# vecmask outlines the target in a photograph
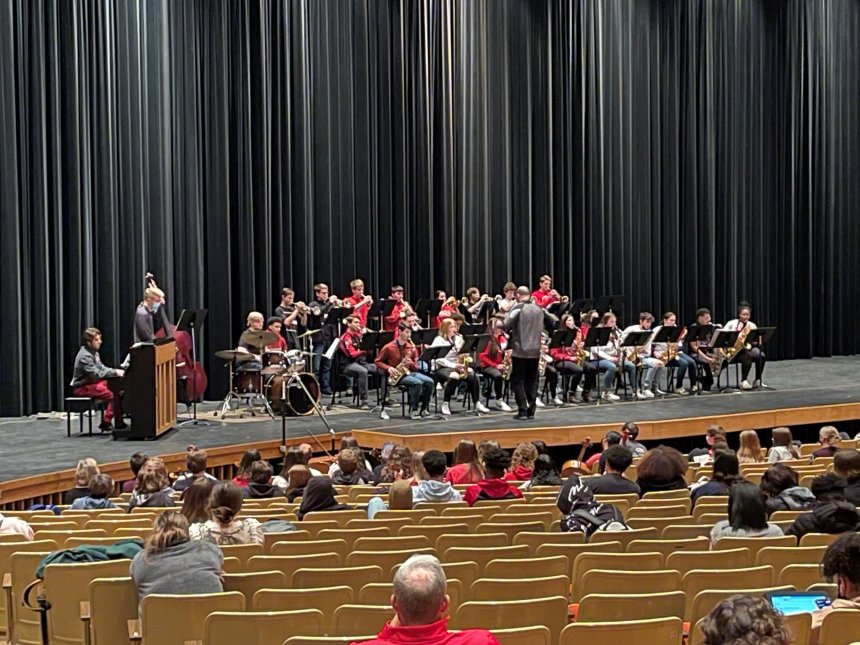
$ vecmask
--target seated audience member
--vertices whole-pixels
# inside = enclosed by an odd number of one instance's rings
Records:
[[[212,490],[216,486],[215,482],[208,479],[199,479],[182,491],[181,499],[183,503],[180,513],[185,516],[189,524],[206,522],[210,516],[209,504]]]
[[[261,456],[258,450],[252,449],[245,452],[239,464],[237,475],[232,480],[235,485],[243,488],[247,486],[251,476],[251,467],[254,462],[260,460]]]
[[[288,484],[285,493],[288,502],[292,503],[298,498],[302,496],[309,481],[312,476],[311,471],[307,466],[301,465],[295,465],[288,471]]]
[[[490,447],[484,452],[483,461],[484,477],[476,484],[469,487],[465,492],[464,499],[469,506],[473,506],[477,501],[521,498],[522,494],[518,489],[503,479],[510,464],[511,459],[508,453],[500,448]]]
[[[281,465],[281,469],[279,474],[273,477],[272,484],[285,490],[288,486],[288,475],[290,468],[295,465],[307,465],[304,459],[304,455],[297,446],[290,446],[286,451]]]
[[[772,441],[773,445],[767,455],[767,461],[773,463],[797,459],[801,458],[800,452],[793,444],[792,434],[790,429],[786,427],[773,428],[772,435]]]
[[[688,467],[688,462],[678,450],[665,446],[658,446],[648,451],[637,466],[637,483],[643,496],[648,492],[674,490],[687,488],[687,483],[685,479],[685,474]]]
[[[338,452],[342,451],[348,448],[355,450],[359,456],[359,463],[363,463],[363,468],[368,471],[374,473],[373,482],[375,483],[378,478],[378,471],[372,468],[370,463],[365,457],[364,453],[355,437],[347,436],[341,439],[340,447]],[[333,478],[341,466],[336,462],[331,465],[327,474]],[[383,458],[387,461],[387,455]],[[312,476],[319,476],[313,474],[312,472]],[[382,470],[380,465],[379,470]]]
[[[412,461],[412,452],[407,446],[400,444],[396,444],[392,449],[388,459],[379,472],[378,483],[390,483],[402,479],[409,479],[412,475],[411,463]]]
[[[479,459],[477,447],[473,441],[466,439],[462,439],[458,443],[454,451],[453,458],[454,465],[446,471],[445,480],[453,485],[462,484],[475,484],[483,478],[483,470]]]
[[[34,532],[28,523],[24,520],[18,517],[12,516],[5,516],[0,512],[0,535],[17,535],[21,536],[23,540],[30,541],[34,540]]]
[[[702,627],[704,638],[703,645],[789,645],[791,637],[783,616],[762,596],[734,595],[718,604],[704,620]]]
[[[462,500],[460,493],[449,482],[445,481],[447,462],[445,454],[438,450],[427,450],[422,457],[422,465],[427,477],[421,480],[417,486],[411,487],[413,498],[413,503],[424,502],[444,503],[449,502],[458,502]]]
[[[130,574],[137,588],[140,600],[150,594],[172,594],[176,595],[218,593],[223,591],[221,577],[223,558],[220,548],[211,543],[189,540],[189,521],[178,511],[168,510],[156,517],[152,534],[148,537],[143,550],[136,554],[130,565]]]
[[[591,470],[596,462],[599,464],[599,473],[603,473],[605,469],[605,461],[604,452],[611,446],[621,444],[622,434],[615,431],[608,431],[602,440],[602,451],[591,456],[585,461],[585,465]]]
[[[753,430],[744,430],[739,435],[740,446],[737,452],[737,456],[739,464],[752,463],[762,463],[764,460],[761,453],[761,444],[757,432]]]
[[[200,450],[194,449],[189,451],[186,457],[186,468],[187,472],[177,478],[172,487],[175,491],[180,492],[184,490],[197,481],[202,479],[206,479],[215,482],[219,481],[214,477],[206,472],[208,453],[204,450]]]
[[[536,486],[559,486],[563,483],[556,467],[549,454],[539,454],[535,463],[531,479],[522,488],[525,490],[530,490]]]
[[[137,507],[172,507],[176,505],[170,495],[174,492],[169,486],[169,478],[163,459],[156,457],[152,457],[144,464],[139,472],[136,486],[128,503],[128,512]]]
[[[320,471],[310,466],[310,461],[313,457],[313,449],[311,445],[307,443],[301,443],[298,447],[302,454],[304,460],[304,464],[308,466],[311,476],[321,476],[322,474]]]
[[[497,639],[487,630],[469,629],[451,633],[447,628],[450,599],[447,594],[446,576],[439,561],[435,556],[418,554],[408,558],[395,575],[391,602],[395,615],[381,630],[376,639],[362,642],[368,645],[498,645]]]
[[[720,450],[715,453],[713,465],[713,477],[707,483],[697,486],[691,495],[693,506],[701,496],[709,496],[728,495],[732,484],[739,479],[739,464],[736,454],[730,450]]]
[[[705,437],[707,446],[703,448],[697,448],[690,451],[688,455],[690,461],[706,461],[713,458],[716,446],[726,442],[726,433],[723,427],[718,425],[712,425],[707,428]],[[699,459],[707,456],[708,460]]]
[[[397,480],[388,488],[388,498],[387,502],[378,496],[371,498],[368,502],[367,510],[369,519],[373,519],[379,511],[386,510],[409,510],[413,508],[413,499],[412,486],[408,480]]]
[[[346,448],[339,451],[337,457],[337,461],[338,469],[330,477],[332,481],[335,485],[362,485],[371,483],[373,476],[371,472],[364,468],[362,456],[358,450],[353,448]]]
[[[841,450],[834,456],[834,471],[846,480],[846,486],[844,492],[845,500],[850,502],[856,506],[860,503],[860,452],[853,449]]]
[[[817,457],[834,457],[840,449],[838,445],[841,441],[840,435],[836,428],[832,426],[823,426],[819,432],[819,442],[822,447],[812,452],[812,460]]]
[[[538,456],[536,448],[530,443],[520,443],[516,448],[512,456],[510,471],[506,473],[504,479],[510,481],[529,481],[532,477],[535,462]]]
[[[849,531],[856,531],[860,526],[860,516],[855,505],[844,500],[845,479],[832,472],[816,476],[812,481],[811,490],[816,499],[810,511],[798,516],[787,530],[785,534],[794,535],[799,538],[808,533],[824,533],[837,534]]]
[[[412,477],[408,480],[412,486],[417,486],[422,480],[427,479],[427,474],[423,466],[423,459],[424,451],[417,451],[412,454],[410,466],[410,470],[412,471]]]
[[[78,461],[75,473],[75,487],[64,494],[63,499],[63,504],[67,505],[71,505],[76,499],[89,496],[89,483],[93,477],[100,473],[96,460],[92,458],[85,458]]]
[[[130,459],[129,464],[133,477],[133,479],[123,482],[121,493],[132,493],[136,484],[136,479],[141,467],[148,459],[147,455],[140,453],[134,453]]]
[[[113,481],[111,477],[105,474],[100,474],[93,477],[89,484],[90,495],[76,499],[71,505],[71,509],[76,510],[87,510],[117,508],[116,504],[109,499],[113,491]]]
[[[728,498],[728,519],[717,521],[709,535],[713,548],[722,537],[765,537],[782,536],[783,532],[780,526],[767,522],[767,511],[764,497],[758,488],[753,483],[742,480],[732,485]]]
[[[247,486],[242,491],[243,497],[247,499],[265,499],[286,497],[284,490],[276,486],[272,485],[271,480],[274,472],[272,467],[266,460],[260,460],[253,463],[251,469],[251,477]]]
[[[621,494],[634,493],[638,495],[642,492],[637,484],[627,479],[623,475],[632,462],[633,456],[628,448],[618,445],[608,447],[604,452],[605,462],[605,471],[603,475],[595,476],[585,479],[585,483],[594,494]],[[569,478],[570,482],[576,475]]]
[[[634,422],[628,422],[623,425],[621,430],[622,438],[620,444],[630,452],[634,458],[644,456],[648,449],[641,443],[636,440],[640,431],[638,425]]]
[[[815,497],[809,489],[805,487],[798,486],[798,473],[790,467],[780,463],[773,463],[763,475],[760,484],[760,489],[765,496],[769,515],[778,510],[802,510],[811,507],[815,502]]]
[[[539,457],[541,455],[548,455],[549,451],[547,445],[544,441],[540,440],[534,440],[530,442],[535,446]]]
[[[301,503],[297,513],[298,520],[302,520],[307,513],[318,511],[328,511],[351,510],[350,506],[338,503],[335,497],[335,489],[329,477],[311,477],[303,493]]]
[[[209,503],[209,511],[210,519],[205,522],[192,524],[189,528],[189,535],[192,540],[201,540],[220,545],[251,544],[263,544],[263,534],[258,520],[253,518],[236,519],[236,515],[241,511],[243,500],[242,490],[232,482],[222,482],[215,485],[211,493]]]
[[[812,613],[812,629],[810,645],[817,645],[820,627],[827,614],[834,609],[853,609],[860,610],[860,536],[856,533],[846,533],[827,547],[821,563],[821,570],[824,577],[836,584],[837,590],[837,598],[833,600],[831,606],[823,608]]]

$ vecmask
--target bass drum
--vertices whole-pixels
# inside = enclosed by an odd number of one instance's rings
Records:
[[[282,409],[284,390],[286,390],[286,416],[304,416],[313,412],[315,404],[320,402],[320,389],[318,381],[312,373],[302,373],[300,374],[283,374],[272,377],[267,384],[267,398],[274,413],[280,416]],[[313,399],[313,403],[309,400],[305,391],[297,381],[301,381]]]

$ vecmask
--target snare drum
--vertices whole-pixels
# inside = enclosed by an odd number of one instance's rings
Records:
[[[315,376],[309,373],[301,373],[299,374],[282,374],[271,378],[267,384],[267,398],[274,413],[281,414],[281,408],[284,397],[284,389],[286,392],[286,416],[304,416],[313,412],[315,404],[320,402],[320,390],[318,382]],[[314,401],[309,400],[307,394],[298,381],[302,383]]]
[[[259,370],[244,370],[236,372],[235,379],[235,388],[238,393],[243,394],[262,394],[262,388],[263,378]]]
[[[293,374],[303,373],[305,370],[305,362],[301,351],[297,350],[290,350],[286,352],[285,357],[286,368],[288,373]]]

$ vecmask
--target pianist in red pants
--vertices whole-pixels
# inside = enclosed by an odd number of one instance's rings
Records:
[[[109,430],[113,419],[116,418],[115,427],[119,429],[126,427],[123,421],[121,392],[124,370],[109,368],[102,363],[98,351],[102,344],[102,336],[100,330],[91,326],[85,330],[83,336],[83,344],[76,357],[71,385],[75,396],[84,396],[106,401],[106,407],[103,421],[99,427],[102,431]]]

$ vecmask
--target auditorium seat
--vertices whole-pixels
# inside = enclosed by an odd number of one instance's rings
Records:
[[[407,525],[400,528],[398,532],[399,536],[407,537],[414,536],[420,536],[428,538],[435,547],[437,543],[439,536],[446,534],[460,534],[469,532],[469,526],[464,523],[445,523],[447,524],[433,525],[422,524],[416,525]]]
[[[527,600],[533,598],[547,596],[562,596],[567,598],[570,585],[570,579],[568,575],[545,575],[547,576],[523,578],[517,577],[482,577],[472,583],[468,593],[468,600],[473,601],[490,601]],[[532,572],[533,576],[545,573],[541,568],[535,568]]]
[[[501,645],[553,645],[553,640],[549,628],[542,626],[525,627],[505,629],[494,629],[490,631],[494,635]]]
[[[686,620],[694,624],[691,619],[692,603],[698,593],[705,590],[735,589],[741,586],[752,588],[770,588],[773,577],[773,567],[767,566],[742,568],[712,570],[696,569],[687,572],[684,576],[680,587],[687,597],[687,613]]]
[[[780,585],[789,585],[799,590],[804,590],[815,584],[826,582],[821,572],[821,568],[819,564],[791,564],[782,568],[779,574],[777,583]]]
[[[563,575],[570,578],[572,569],[568,566],[569,560],[563,556],[536,558],[530,556],[523,559],[492,559],[485,567],[481,577],[488,578],[497,578],[516,579]]]
[[[598,531],[589,537],[589,543],[594,544],[605,542],[620,542],[622,546],[622,550],[626,550],[628,544],[634,540],[647,539],[657,539],[658,535],[658,531],[653,528],[646,528],[644,529],[637,529],[626,531]]]
[[[342,510],[340,511],[320,511],[310,512],[305,515],[302,522],[321,521],[335,521],[338,527],[345,527],[348,521],[354,519],[367,519],[366,512],[359,510]]]
[[[137,619],[139,598],[137,588],[131,578],[127,577],[95,578],[89,585],[86,602],[81,603],[80,612],[85,634],[89,632],[89,645],[114,645],[128,641],[128,620]]]
[[[293,576],[293,588],[315,588],[345,585],[353,589],[355,598],[358,594],[358,590],[365,584],[372,582],[382,582],[385,575],[388,579],[388,572],[383,570],[379,565],[374,566],[325,568],[300,568]]]
[[[794,591],[794,587],[784,586],[768,586],[752,588],[744,588],[744,580],[738,579],[735,586],[724,589],[707,589],[696,592],[694,596],[687,595],[686,607],[684,617],[689,623],[691,630],[706,616],[710,613],[717,604],[734,595],[763,595],[771,591]],[[700,642],[692,639],[693,643]]]
[[[223,582],[223,588],[224,592],[236,591],[242,593],[245,598],[245,607],[252,607],[255,593],[262,589],[273,588],[277,589],[286,587],[288,583],[286,576],[282,571],[273,570],[271,571],[245,572],[236,574],[224,574],[222,578]]]
[[[302,568],[314,568],[323,569],[341,567],[344,563],[339,554],[331,552],[311,555],[279,556],[254,556],[249,559],[244,569],[251,572],[278,571],[282,572],[289,586],[293,580],[296,572]],[[330,586],[321,584],[312,586]]]
[[[435,541],[431,542],[431,540],[425,536],[417,535],[408,537],[404,536],[390,537],[362,537],[356,540],[353,546],[354,551],[393,551],[397,550],[402,551],[410,549],[426,549],[435,547]]]
[[[537,548],[544,544],[584,544],[584,534],[577,532],[538,532],[522,531],[513,536],[512,544],[516,546],[523,544],[529,547],[533,555],[535,555]]]
[[[692,551],[684,551],[671,554],[666,558],[666,567],[677,570],[681,573],[682,577],[694,569],[716,570],[745,568],[753,565],[753,558],[749,549],[744,548],[740,549],[709,551],[705,550],[696,552]]]
[[[253,611],[260,612],[266,611],[270,612],[312,609],[320,610],[323,615],[323,621],[320,633],[331,633],[334,627],[333,619],[335,609],[342,605],[352,603],[357,597],[353,589],[345,585],[331,587],[288,589],[261,589],[255,593],[251,607]]]
[[[354,548],[354,544],[357,539],[364,537],[393,537],[392,529],[384,526],[375,528],[345,529],[327,528],[320,530],[317,534],[315,539],[321,540],[336,539],[345,540],[348,544],[350,550]]]
[[[478,525],[475,529],[476,534],[502,534],[506,535],[508,545],[512,542],[514,536],[521,531],[538,532],[544,530],[548,530],[546,525],[542,522],[538,521],[539,522],[507,523],[488,522]]]
[[[796,537],[789,535],[784,536],[764,537],[725,537],[720,539],[717,543],[715,549],[722,550],[741,548],[749,548],[754,558],[759,551],[766,547],[793,547],[797,545],[797,541]]]
[[[483,628],[492,630],[539,625],[548,627],[555,641],[567,621],[568,602],[564,596],[512,601],[468,601],[460,605],[456,614],[449,623],[449,629]]]
[[[384,579],[390,579],[393,575],[393,569],[401,564],[412,555],[421,554],[436,555],[435,549],[431,548],[423,548],[421,549],[410,549],[399,551],[353,551],[348,555],[346,563],[347,567],[378,566],[382,567]]]
[[[616,645],[627,642],[640,643],[658,643],[662,645],[681,645],[683,636],[683,625],[681,620],[677,618],[661,618],[648,620],[598,623],[582,623],[578,622],[565,627],[561,634],[559,645],[580,645],[584,643],[591,645]]]
[[[691,551],[703,551],[709,549],[710,543],[708,538],[702,536],[689,539],[665,540],[635,540],[628,544],[626,553],[639,553],[656,552],[661,553],[666,559],[671,553]]]
[[[210,645],[268,645],[281,642],[286,637],[299,634],[310,635],[321,635],[324,621],[322,610],[314,609],[271,612],[218,611],[210,613],[205,619],[203,645]]]
[[[315,540],[284,542],[278,542],[272,545],[268,555],[277,556],[289,556],[312,555],[327,553],[337,553],[344,562],[350,550],[347,541],[342,539],[326,539],[324,540]]]
[[[337,608],[334,613],[334,630],[332,635],[339,636],[344,636],[357,633],[376,633],[394,616],[394,612],[390,605],[387,603],[383,605],[343,605]]]
[[[646,553],[586,553],[579,554],[574,560],[571,578],[573,585],[572,602],[576,602],[585,595],[583,591],[584,578],[588,572],[594,569],[610,570],[620,570],[655,571],[663,568],[664,560],[663,556],[658,552]],[[624,592],[631,593],[622,587],[612,590],[600,591],[600,593]]]
[[[758,566],[763,565],[769,565],[773,567],[774,573],[773,584],[778,584],[782,570],[789,565],[796,565],[809,564],[816,565],[820,563],[826,549],[824,546],[806,547],[793,546],[791,547],[765,547],[756,554],[754,564]]]
[[[244,597],[240,592],[229,592],[210,594],[184,595],[149,594],[140,602],[140,620],[129,621],[129,639],[132,644],[155,645],[184,645],[185,641],[203,640],[205,619],[212,612],[236,612],[245,610]]]
[[[529,556],[529,549],[526,545],[514,546],[494,547],[486,548],[464,547],[457,546],[448,548],[443,554],[441,558],[442,562],[451,562],[474,561],[479,565],[479,571],[483,572],[489,562],[495,559],[506,559],[525,558]]]
[[[645,570],[590,569],[581,578],[575,580],[572,596],[573,602],[589,594],[605,594],[621,592],[629,594],[640,594],[677,591],[681,586],[681,576],[678,571],[665,569]]]
[[[675,617],[683,619],[685,610],[686,598],[685,594],[680,591],[640,594],[589,594],[580,600],[577,615],[577,622],[610,622]]]
[[[485,518],[479,514],[472,514],[470,515],[444,515],[437,517],[430,517],[424,518],[420,521],[419,526],[439,526],[453,523],[462,524],[466,524],[469,532],[474,531],[480,524],[485,522]]]
[[[450,548],[457,547],[479,548],[496,547],[505,547],[509,545],[510,541],[507,535],[503,533],[485,533],[481,534],[463,533],[457,534],[444,534],[439,536],[436,540],[435,547],[438,553],[443,554]]]
[[[346,529],[364,529],[387,528],[391,531],[391,535],[396,535],[401,528],[407,526],[413,526],[415,521],[408,517],[400,518],[392,518],[382,519],[377,517],[373,519],[367,519],[366,517],[359,519],[352,519],[347,522]]]

